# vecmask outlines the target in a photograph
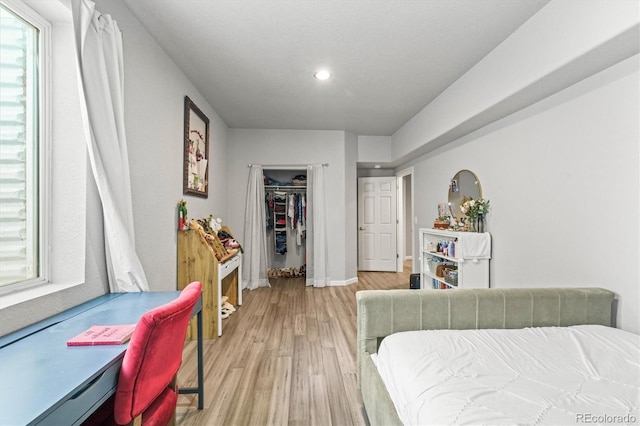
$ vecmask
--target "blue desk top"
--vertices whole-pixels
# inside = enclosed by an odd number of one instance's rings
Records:
[[[93,325],[110,324],[135,324],[144,312],[175,299],[180,292],[152,292],[107,294],[49,319],[6,336],[0,342],[0,425],[21,425],[39,422],[59,406],[89,385],[109,367],[120,362],[128,345],[90,346],[68,347],[65,342]]]

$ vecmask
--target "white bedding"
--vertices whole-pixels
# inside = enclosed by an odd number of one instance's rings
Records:
[[[385,338],[381,344],[375,362],[403,423],[407,425],[498,424],[542,424],[565,425],[604,423],[609,424],[638,424],[640,399],[640,336],[610,327],[588,325],[568,327],[547,327],[512,330],[431,330],[396,333]]]

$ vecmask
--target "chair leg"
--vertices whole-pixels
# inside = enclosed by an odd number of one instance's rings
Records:
[[[177,395],[178,393],[177,376],[177,372],[176,374],[173,378],[168,387],[172,389]],[[172,416],[168,424],[168,426],[175,426],[176,424],[176,410],[174,407],[174,412],[173,410]]]
[[[142,426],[142,414],[138,415],[138,416],[131,420],[127,426]]]

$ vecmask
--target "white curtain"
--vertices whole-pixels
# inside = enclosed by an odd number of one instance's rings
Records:
[[[324,287],[330,284],[330,274],[328,253],[326,211],[324,169],[322,165],[309,165],[307,168],[307,196],[306,251],[307,261],[306,282],[307,286]]]
[[[251,290],[255,289],[259,287],[269,286],[267,266],[267,251],[265,202],[264,181],[262,167],[258,165],[252,165],[249,176],[246,204],[244,236],[243,247],[244,251],[243,260],[243,281],[242,286]]]
[[[145,274],[135,250],[129,166],[124,121],[122,35],[115,21],[108,15],[104,15],[95,10],[94,2],[87,0],[72,0],[72,8],[78,66],[81,108],[91,166],[102,203],[104,222],[106,261],[111,292],[149,291]]]

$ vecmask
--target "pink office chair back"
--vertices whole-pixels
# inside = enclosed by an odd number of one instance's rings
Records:
[[[176,300],[146,312],[138,322],[124,357],[115,397],[114,412],[115,421],[119,424],[127,424],[142,413],[142,424],[165,424],[175,412],[177,401],[177,387],[174,391],[170,386],[182,362],[182,355],[186,332],[193,308],[200,296],[202,287],[200,282],[193,282],[184,289]]]

